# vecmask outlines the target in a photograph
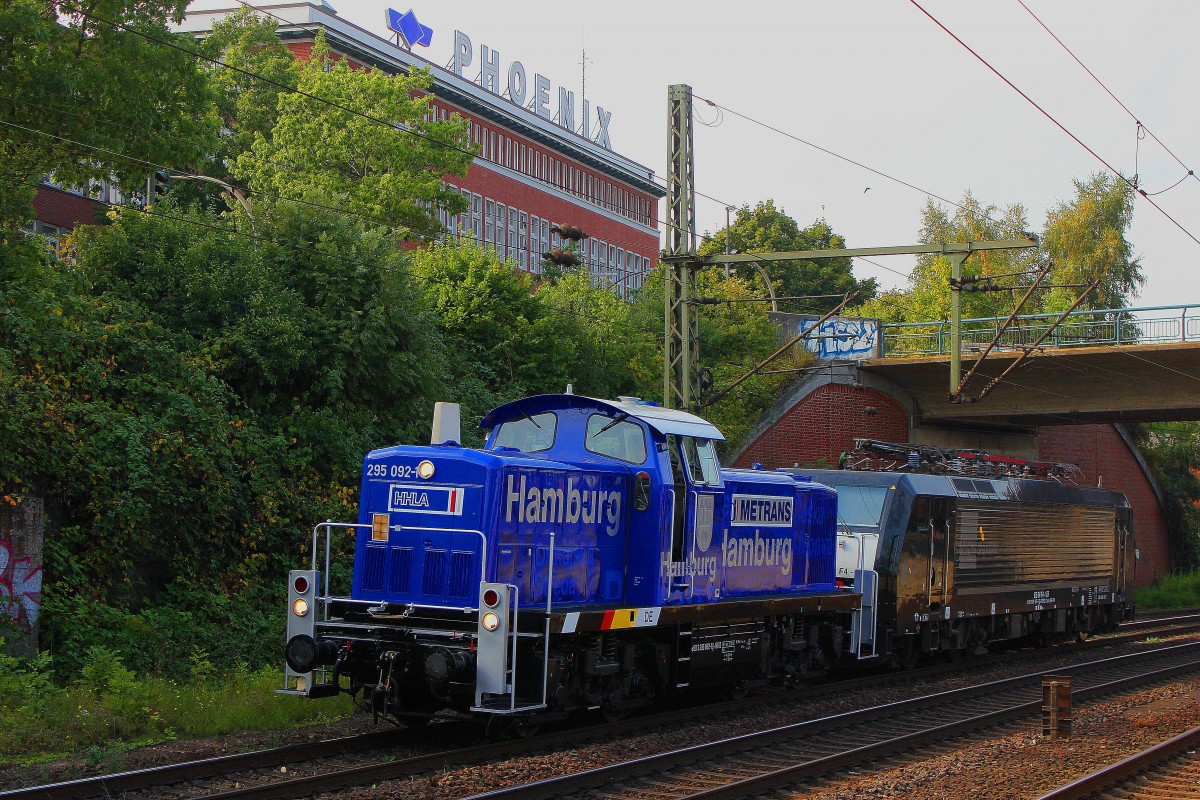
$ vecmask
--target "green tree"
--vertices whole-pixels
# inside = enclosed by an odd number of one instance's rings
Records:
[[[1165,496],[1164,510],[1166,519],[1169,548],[1169,559],[1173,572],[1185,572],[1200,567],[1200,421],[1149,423],[1132,427],[1132,431]]]
[[[533,277],[500,260],[494,253],[466,241],[444,241],[411,253],[413,272],[419,277],[450,354],[445,366],[447,380],[454,391],[454,398],[463,405],[465,418],[478,418],[497,404],[529,394],[562,391],[571,379],[570,365],[578,359],[577,340],[571,333],[572,317],[535,298]]]
[[[944,242],[987,241],[1017,238],[1019,232],[1028,229],[1025,209],[1017,203],[1000,210],[995,205],[984,205],[968,191],[958,207],[952,214],[943,206],[928,200],[922,212],[922,225],[918,240],[923,244],[936,244]],[[944,255],[922,254],[917,257],[907,288],[888,292],[856,309],[856,313],[890,322],[920,322],[949,319],[951,262]],[[989,277],[991,282],[1011,291],[975,292],[962,292],[962,315],[964,319],[997,316],[1009,313],[1025,288],[1031,283],[1043,258],[1036,248],[1016,250],[986,250],[972,254],[963,266],[963,276]],[[1039,298],[1024,308],[1024,313],[1037,313],[1041,308]]]
[[[1125,237],[1132,220],[1135,191],[1124,179],[1102,171],[1074,183],[1075,195],[1072,200],[1061,202],[1048,213],[1042,240],[1043,249],[1054,262],[1052,277],[1055,284],[1088,284],[1099,278],[1100,284],[1084,302],[1080,308],[1123,308],[1137,295],[1145,280],[1140,261],[1133,253],[1133,247]],[[1076,288],[1053,289],[1045,301],[1046,311],[1064,310],[1082,290]]]
[[[209,58],[218,60],[236,69],[209,64],[209,77],[215,94],[217,110],[222,123],[221,148],[213,155],[217,177],[225,177],[240,155],[250,150],[256,138],[270,139],[279,113],[280,98],[299,85],[300,66],[291,52],[283,44],[277,34],[277,23],[247,7],[239,10],[215,22],[212,33],[200,44],[201,52]]]
[[[730,302],[699,306],[700,366],[712,380],[711,392],[720,392],[782,345],[778,330],[768,317],[768,304],[755,302]],[[700,410],[701,415],[713,422],[727,438],[725,450],[735,449],[758,418],[811,359],[806,350],[798,347],[783,355],[714,404]],[[633,302],[631,335],[640,343],[630,364],[636,394],[648,398],[661,398],[663,390],[664,306],[663,270],[658,270],[650,275]],[[762,297],[761,280],[748,280],[736,275],[726,277],[722,267],[700,271],[697,286],[703,296],[735,301]]]
[[[404,239],[426,239],[440,232],[439,209],[459,213],[465,209],[465,200],[442,182],[445,175],[465,175],[473,157],[467,148],[467,122],[458,117],[440,121],[429,119],[431,78],[428,72],[418,70],[406,75],[390,75],[376,70],[354,69],[344,60],[331,64],[320,36],[310,61],[299,69],[299,93],[279,94],[277,119],[269,134],[257,131],[250,151],[241,153],[232,173],[253,192],[329,206],[396,229]]]
[[[574,270],[563,274],[556,281],[543,281],[537,288],[535,299],[553,315],[559,316],[568,328],[573,342],[570,350],[572,357],[566,368],[567,379],[578,393],[610,398],[633,393],[635,388],[633,364],[641,353],[653,349],[655,337],[635,327],[633,306],[617,295],[611,288],[594,285],[586,270]]]
[[[833,232],[826,220],[820,219],[803,229],[770,199],[757,203],[752,209],[748,204],[739,208],[728,230],[729,247],[736,253],[755,253],[846,248],[845,239]],[[853,277],[851,258],[844,257],[814,260],[762,262],[762,268],[770,279],[778,296],[790,297],[820,295],[838,295],[858,291],[860,301],[873,297],[878,289],[874,279],[857,280]],[[703,255],[724,253],[726,245],[726,228],[711,234],[705,234],[698,251]],[[837,302],[828,300],[785,303],[781,310],[810,310],[814,308],[829,308]],[[739,265],[734,271],[748,281],[761,283],[759,270],[752,265]]]
[[[0,225],[11,226],[31,218],[34,187],[46,174],[67,185],[87,186],[93,181],[114,180],[128,193],[142,189],[155,164],[171,166],[199,162],[215,149],[217,124],[206,78],[191,55],[152,40],[174,42],[188,48],[188,38],[168,32],[166,22],[181,19],[186,3],[181,0],[108,0],[87,4],[85,16],[74,4],[33,0],[8,0],[0,4],[0,147]]]

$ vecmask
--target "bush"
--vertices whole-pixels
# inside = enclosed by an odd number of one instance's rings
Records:
[[[90,648],[77,681],[67,686],[56,686],[50,677],[48,656],[43,655],[26,662],[0,654],[0,759],[0,763],[26,762],[74,752],[83,753],[90,761],[112,769],[120,768],[105,756],[121,749],[186,736],[206,736],[238,731],[275,729],[330,721],[351,712],[349,698],[331,702],[311,702],[300,698],[275,696],[274,690],[282,685],[282,668],[273,666],[253,670],[240,663],[225,675],[217,674],[204,651],[195,651],[187,661],[187,671],[196,677],[183,683],[167,677],[137,677],[111,648],[98,646]]]
[[[1152,586],[1136,590],[1134,596],[1135,602],[1139,609],[1167,609],[1200,607],[1200,571],[1194,571],[1189,573],[1168,575],[1158,579]]]

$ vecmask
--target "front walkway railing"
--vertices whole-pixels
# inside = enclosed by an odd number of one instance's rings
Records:
[[[1041,347],[1081,347],[1086,346],[1200,341],[1200,305],[1186,305],[1080,311],[1069,314],[1042,343]],[[948,354],[951,339],[949,321],[917,323],[888,323],[880,326],[880,354],[885,358]],[[1049,329],[1060,315],[1051,313],[1018,316],[1001,337],[996,349],[1001,351],[1018,349],[1032,344]],[[996,335],[1006,318],[962,319],[962,344],[964,352],[982,351]]]

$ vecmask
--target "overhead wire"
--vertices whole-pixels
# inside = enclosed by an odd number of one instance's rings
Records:
[[[1200,240],[1152,199],[1132,181],[1121,173],[1052,115],[949,29],[915,0],[909,0],[912,4],[988,69],[999,78],[1065,134],[1100,163],[1111,173],[1143,197],[1161,214],[1187,236],[1200,246]]]
[[[860,168],[956,208],[967,211],[968,207],[948,199],[914,184],[817,144],[766,122],[742,113],[704,97],[694,95],[697,99],[749,122]],[[984,214],[984,218],[1007,229],[1017,232],[1015,226],[1000,220],[996,220]]]
[[[1108,95],[1134,120],[1138,127],[1139,134],[1143,131],[1150,136],[1182,167],[1187,171],[1184,177],[1170,188],[1176,186],[1188,177],[1193,177],[1200,182],[1200,177],[1196,176],[1194,170],[1185,163],[1128,108],[1105,84],[1045,23],[1029,7],[1023,0],[1017,1],[1029,14]],[[1160,194],[1166,190],[1149,194]]]

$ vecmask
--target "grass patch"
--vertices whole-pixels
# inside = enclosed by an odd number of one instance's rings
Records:
[[[119,770],[128,748],[175,739],[248,731],[270,730],[331,721],[352,713],[349,697],[319,702],[273,694],[282,684],[280,668],[268,668],[252,671],[240,665],[224,676],[215,676],[205,654],[198,654],[191,663],[192,679],[183,684],[161,676],[136,677],[112,651],[99,647],[91,649],[80,679],[69,686],[58,686],[50,678],[50,658],[44,654],[26,662],[0,654],[0,763],[32,763],[54,757],[77,754],[106,771]]]
[[[1155,581],[1154,585],[1134,591],[1134,601],[1139,609],[1168,609],[1200,607],[1200,570],[1188,573],[1164,576]]]

